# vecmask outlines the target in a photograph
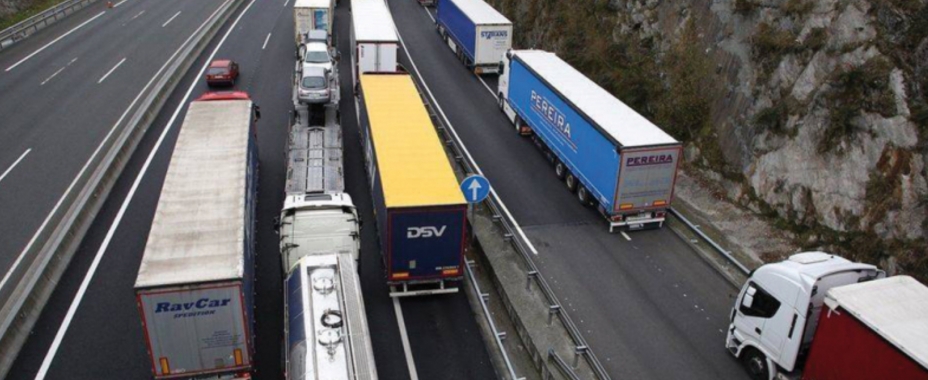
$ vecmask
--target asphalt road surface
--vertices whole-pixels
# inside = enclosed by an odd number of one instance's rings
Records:
[[[497,108],[495,77],[483,82],[464,67],[439,37],[431,15],[413,1],[390,0],[389,4],[404,43],[408,47],[415,65],[402,55],[404,65],[421,77],[469,151],[538,252],[536,263],[612,378],[657,379],[746,379],[746,374],[722,346],[732,301],[729,296],[737,291],[701,259],[669,229],[609,234],[606,221],[593,209],[583,207],[554,174],[553,168],[528,139],[518,136],[514,128]]]
[[[118,124],[126,121],[129,109],[151,79],[180,47],[220,6],[225,0],[184,1],[180,0],[128,0],[109,10],[100,2],[77,13],[0,53],[0,176],[0,215],[9,216],[0,219],[0,277],[0,300],[4,300],[34,258],[23,254],[41,228],[54,228],[44,223],[67,192],[80,190],[71,186],[93,155],[100,154],[98,147]]]
[[[277,241],[271,222],[282,206],[285,171],[284,151],[291,104],[290,85],[293,62],[292,0],[254,2],[239,12],[241,19],[230,31],[227,24],[174,93],[133,156],[59,284],[8,377],[12,379],[46,378],[51,379],[151,379],[150,363],[146,351],[133,292],[134,281],[169,160],[187,103],[207,89],[197,73],[227,30],[229,34],[214,57],[238,60],[243,70],[237,88],[247,91],[261,108],[262,118],[258,124],[260,167],[258,213],[258,243],[256,301],[256,379],[281,379],[282,300]],[[361,280],[378,370],[381,379],[407,379],[414,372],[422,379],[487,379],[496,377],[470,307],[464,293],[399,300],[405,324],[399,327],[394,302],[387,294],[374,224],[368,223],[362,230]],[[350,87],[343,86],[341,109],[344,132],[346,185],[364,220],[374,220],[364,171]],[[348,38],[348,1],[342,1],[338,8],[335,24],[342,44]],[[401,343],[401,330],[408,335],[413,363],[411,371]],[[350,58],[340,62],[343,83],[350,83]],[[341,44],[342,56],[349,58],[347,45]]]

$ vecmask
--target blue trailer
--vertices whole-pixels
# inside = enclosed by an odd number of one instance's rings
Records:
[[[440,140],[411,77],[407,74],[361,73],[360,121],[362,141],[385,265],[388,283],[402,289],[391,292],[391,296],[417,295],[456,292],[457,288],[449,288],[446,282],[462,280],[467,206],[453,170]],[[410,290],[410,285],[419,285],[414,289]]]
[[[447,44],[463,63],[477,74],[490,73],[498,73],[499,63],[506,51],[511,48],[512,34],[512,23],[508,19],[482,0],[440,0],[437,6],[436,22],[439,33]]]
[[[556,175],[566,181],[568,189],[575,192],[582,204],[594,204],[610,223],[610,232],[616,227],[636,229],[651,225],[661,226],[672,201],[682,144],[552,53],[535,50],[509,51],[503,60],[498,90],[500,107],[522,135],[533,135],[533,139],[554,164]]]

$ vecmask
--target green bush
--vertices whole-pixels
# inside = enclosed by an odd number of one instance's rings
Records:
[[[864,65],[857,67],[850,67],[839,70],[834,73],[830,82],[832,88],[827,92],[825,98],[830,113],[829,124],[822,139],[819,143],[819,153],[825,153],[831,151],[843,141],[852,138],[857,131],[852,124],[852,119],[860,115],[862,111],[878,113],[886,117],[895,116],[895,98],[889,87],[889,75],[893,67],[889,60],[884,57],[877,57],[867,61]]]
[[[784,100],[776,103],[772,106],[764,109],[756,113],[753,119],[754,124],[761,127],[770,132],[776,134],[781,135],[786,133],[786,125],[789,114],[789,108]]]

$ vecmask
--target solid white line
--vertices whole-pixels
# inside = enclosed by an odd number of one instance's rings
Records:
[[[475,73],[476,74],[474,74],[477,78],[490,93],[497,101],[499,100],[498,96],[496,94],[480,76]]]
[[[397,321],[400,332],[402,346],[405,354],[406,362],[409,372],[411,380],[418,380],[417,372],[412,354],[408,336],[402,311],[398,298],[393,297],[393,303]]]
[[[443,111],[440,105],[419,72],[414,61],[410,55],[398,28],[394,28],[405,53],[411,64],[414,71],[422,84],[423,88],[432,100],[432,104],[434,105],[452,134],[471,164],[478,174],[483,175],[482,171],[467,149],[463,142],[456,133],[455,129]],[[511,222],[516,230],[533,254],[537,255],[538,251],[527,237],[517,221],[511,214],[505,205],[491,186],[490,193],[496,200],[498,204]],[[392,14],[388,6],[388,11]]]
[[[127,1],[128,0],[123,0],[119,2],[112,7],[114,8],[119,7],[121,5]]]
[[[126,58],[124,58],[120,61],[103,76],[98,80],[98,84],[101,83],[122,64],[126,61]]]
[[[162,23],[162,27],[165,27],[178,16],[180,15],[182,11],[178,11],[176,14],[169,19],[163,24]]]
[[[125,117],[142,95],[169,63],[201,28],[206,24],[206,20],[199,28],[190,35],[185,42],[181,45],[138,94],[110,130],[66,190],[43,222],[4,276],[0,283],[0,290],[2,290],[12,274],[21,263],[25,256],[58,209],[76,184],[78,180],[88,168],[91,163]],[[207,20],[211,19],[222,7],[219,7]],[[227,3],[232,0],[226,0]]]
[[[620,231],[621,235],[628,241],[631,241],[631,239],[624,231]]]
[[[425,11],[432,21],[434,24],[436,21],[434,17],[433,17],[431,13],[428,9],[428,8],[424,6],[421,8]]]
[[[136,178],[105,238],[97,252],[93,262],[82,282],[77,294],[73,300],[49,350],[43,361],[42,365],[34,380],[44,380],[50,366],[87,289],[108,246],[125,213],[125,212],[149,166],[182,109],[186,106],[188,99],[198,82],[194,81],[179,104],[150,153]],[[245,9],[237,18],[214,49],[196,77],[201,77],[219,49],[224,43],[239,21],[247,12],[255,0],[252,0]],[[217,11],[222,8],[231,0],[227,0]],[[172,60],[173,56],[165,64],[162,69]],[[210,16],[207,21],[214,17]],[[203,27],[204,23],[198,30]]]
[[[2,181],[12,170],[31,150],[31,148],[29,148],[1,175],[0,176],[0,181]]]
[[[4,71],[8,72],[18,66],[24,62],[47,48],[53,44],[89,23],[99,17],[106,13],[106,11],[103,11],[95,16],[74,28],[52,41],[11,66]]]
[[[270,37],[271,37],[271,33],[268,33],[267,37],[266,38],[262,47],[262,49],[263,51],[266,47]]]
[[[286,0],[284,4],[284,8],[285,7],[288,5],[289,1],[290,0]]]

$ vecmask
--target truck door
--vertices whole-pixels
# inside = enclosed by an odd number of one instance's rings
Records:
[[[745,340],[757,342],[767,353],[774,357],[778,356],[780,349],[778,344],[771,346],[767,335],[776,335],[776,333],[764,334],[765,330],[768,326],[770,319],[776,315],[781,306],[780,302],[766,291],[753,282],[749,282],[744,288],[739,298],[736,315],[733,322],[736,328]]]

